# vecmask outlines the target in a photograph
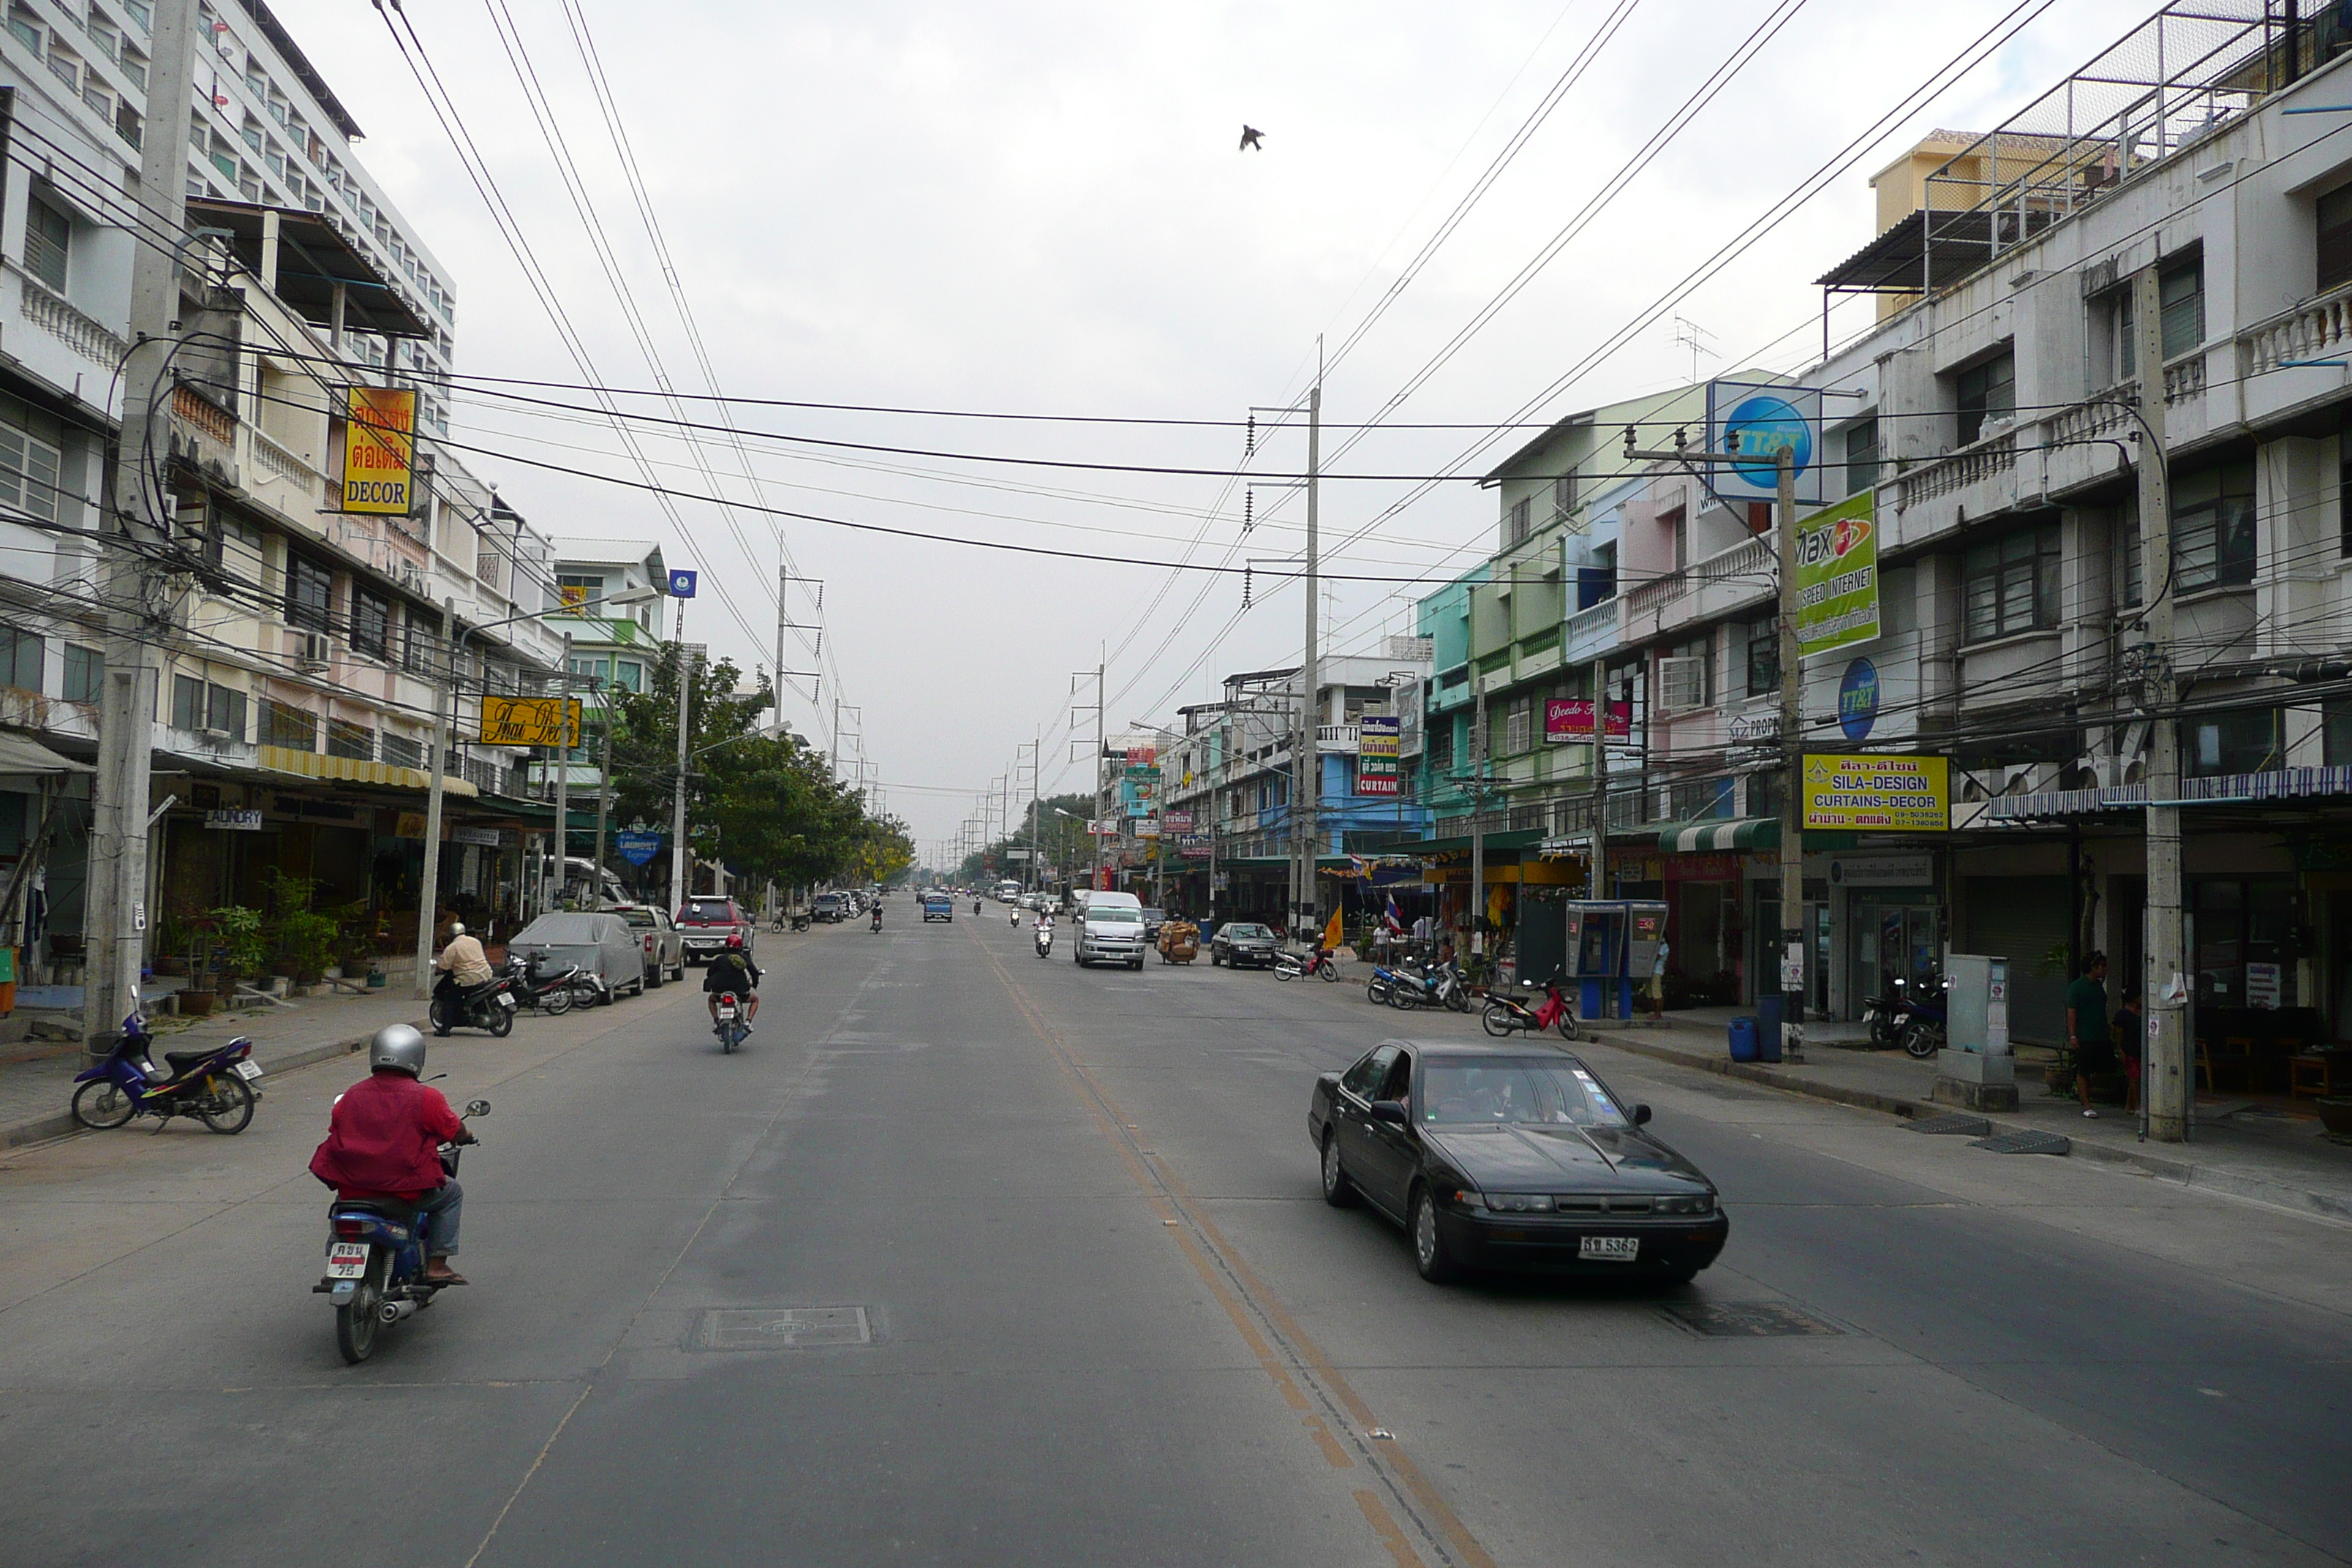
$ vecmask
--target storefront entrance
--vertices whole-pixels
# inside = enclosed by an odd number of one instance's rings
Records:
[[[1887,993],[1895,978],[1913,984],[1937,966],[1938,912],[1928,894],[1918,894],[1918,901],[1910,901],[1910,895],[1891,891],[1881,894],[1853,894],[1849,922],[1853,988],[1850,993],[1858,1011],[1872,999]]]

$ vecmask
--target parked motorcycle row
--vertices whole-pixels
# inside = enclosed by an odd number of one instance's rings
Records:
[[[1868,1002],[1868,1022],[1872,1045],[1880,1050],[1900,1046],[1913,1059],[1932,1059],[1944,1046],[1947,1029],[1948,981],[1932,969],[1924,971],[1914,980],[1894,979],[1886,993]]]

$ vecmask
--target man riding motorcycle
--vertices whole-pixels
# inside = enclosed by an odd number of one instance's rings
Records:
[[[883,919],[882,904],[877,900],[873,907],[871,913],[871,929],[876,931],[879,931],[882,928]]]
[[[761,1005],[755,990],[762,973],[751,963],[739,933],[730,933],[725,949],[712,959],[707,968],[704,987],[709,1009],[715,1026],[719,994],[731,993],[738,996],[744,1008],[744,1035],[750,1035]]]
[[[462,921],[453,921],[450,930],[450,939],[436,961],[435,968],[444,976],[437,988],[454,987],[461,993],[491,983],[495,977],[480,941],[469,934]]]
[[[394,1024],[377,1031],[370,1044],[370,1076],[339,1097],[332,1107],[329,1134],[314,1153],[309,1169],[341,1200],[391,1199],[414,1205],[420,1215],[429,1216],[430,1253],[425,1279],[442,1287],[467,1283],[447,1262],[457,1249],[463,1192],[440,1165],[439,1144],[476,1142],[440,1092],[420,1081],[427,1047],[422,1033],[407,1024]]]

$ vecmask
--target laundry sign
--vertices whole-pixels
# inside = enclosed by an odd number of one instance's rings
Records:
[[[204,826],[208,829],[257,832],[263,827],[263,813],[257,809],[217,809],[205,812]]]

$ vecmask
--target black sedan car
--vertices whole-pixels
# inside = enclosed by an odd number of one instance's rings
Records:
[[[1625,1106],[1577,1057],[1535,1043],[1384,1041],[1343,1072],[1322,1074],[1312,1092],[1307,1128],[1320,1155],[1323,1196],[1336,1207],[1362,1199],[1405,1227],[1421,1276],[1443,1283],[1470,1268],[1687,1282],[1719,1256],[1729,1230],[1712,1184],[1693,1164],[1646,1131],[1648,1106]]]
[[[1230,922],[1216,929],[1210,944],[1210,954],[1213,967],[1220,963],[1235,968],[1246,966],[1272,968],[1279,943],[1272,931],[1265,925],[1246,922]]]

